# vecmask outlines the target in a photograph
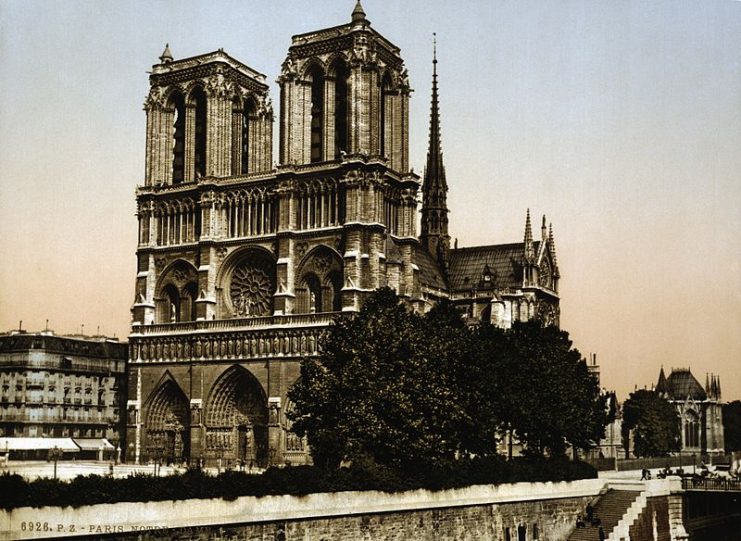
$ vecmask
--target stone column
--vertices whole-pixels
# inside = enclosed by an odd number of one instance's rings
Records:
[[[409,101],[410,89],[407,87],[401,90],[400,99],[401,103],[399,108],[400,124],[399,129],[400,133],[399,150],[399,161],[394,168],[398,171],[405,173],[409,170]]]
[[[189,182],[195,179],[195,125],[196,121],[195,117],[196,109],[195,104],[188,102],[185,106],[185,126],[184,149],[184,165],[183,182]]]
[[[271,464],[283,464],[284,459],[283,431],[280,422],[282,406],[280,396],[270,396],[268,399],[268,445],[269,459]],[[279,363],[269,363],[269,370],[275,365]]]
[[[327,76],[325,80],[324,91],[324,113],[323,124],[324,128],[323,139],[323,160],[333,160],[335,157],[335,109],[336,104],[335,99],[335,93],[336,81],[335,77]]]
[[[231,143],[231,175],[237,175],[242,174],[241,168],[242,160],[242,145],[243,115],[243,108],[241,107],[233,109],[231,117],[231,130],[232,134]]]

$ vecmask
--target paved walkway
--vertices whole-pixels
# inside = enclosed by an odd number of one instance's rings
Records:
[[[86,461],[58,461],[57,466],[57,479],[70,480],[79,475],[110,475],[110,462]],[[4,472],[17,473],[30,480],[46,477],[54,478],[54,462],[38,461],[10,461],[9,465],[0,468],[0,473]],[[121,478],[138,473],[155,474],[155,465],[141,465],[119,464],[113,466],[113,477]],[[159,469],[159,474],[164,476],[185,471],[183,467],[169,466],[162,465]],[[218,473],[217,468],[205,468],[208,472],[214,474]]]

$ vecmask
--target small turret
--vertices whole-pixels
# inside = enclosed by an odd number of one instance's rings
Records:
[[[159,58],[161,63],[164,64],[170,63],[174,60],[171,52],[169,47],[169,43],[167,43],[165,48],[162,54]]]
[[[370,22],[366,19],[366,15],[361,4],[360,0],[358,0],[352,13],[351,17],[352,23],[357,24],[370,24]]]
[[[532,263],[535,259],[534,243],[533,242],[532,230],[530,212],[528,207],[526,215],[526,219],[524,241],[525,259],[527,263]]]
[[[664,370],[662,364],[660,371],[659,377],[655,389],[656,392],[665,397],[668,392],[668,386],[667,381]]]
[[[554,273],[558,278],[558,268],[556,252],[555,247],[555,243],[552,222],[549,227],[548,245],[553,265],[554,269]]]

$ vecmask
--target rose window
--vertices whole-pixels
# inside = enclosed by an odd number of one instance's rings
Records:
[[[242,265],[235,269],[231,283],[230,294],[235,316],[251,316],[270,315],[272,290],[270,277],[263,269]]]

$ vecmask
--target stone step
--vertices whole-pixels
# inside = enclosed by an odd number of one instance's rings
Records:
[[[640,493],[639,491],[626,491],[610,489],[601,497],[594,507],[593,511],[594,515],[600,519],[600,522],[606,539],[625,514]],[[569,541],[599,541],[599,527],[588,525],[583,528],[576,528],[569,537]]]

